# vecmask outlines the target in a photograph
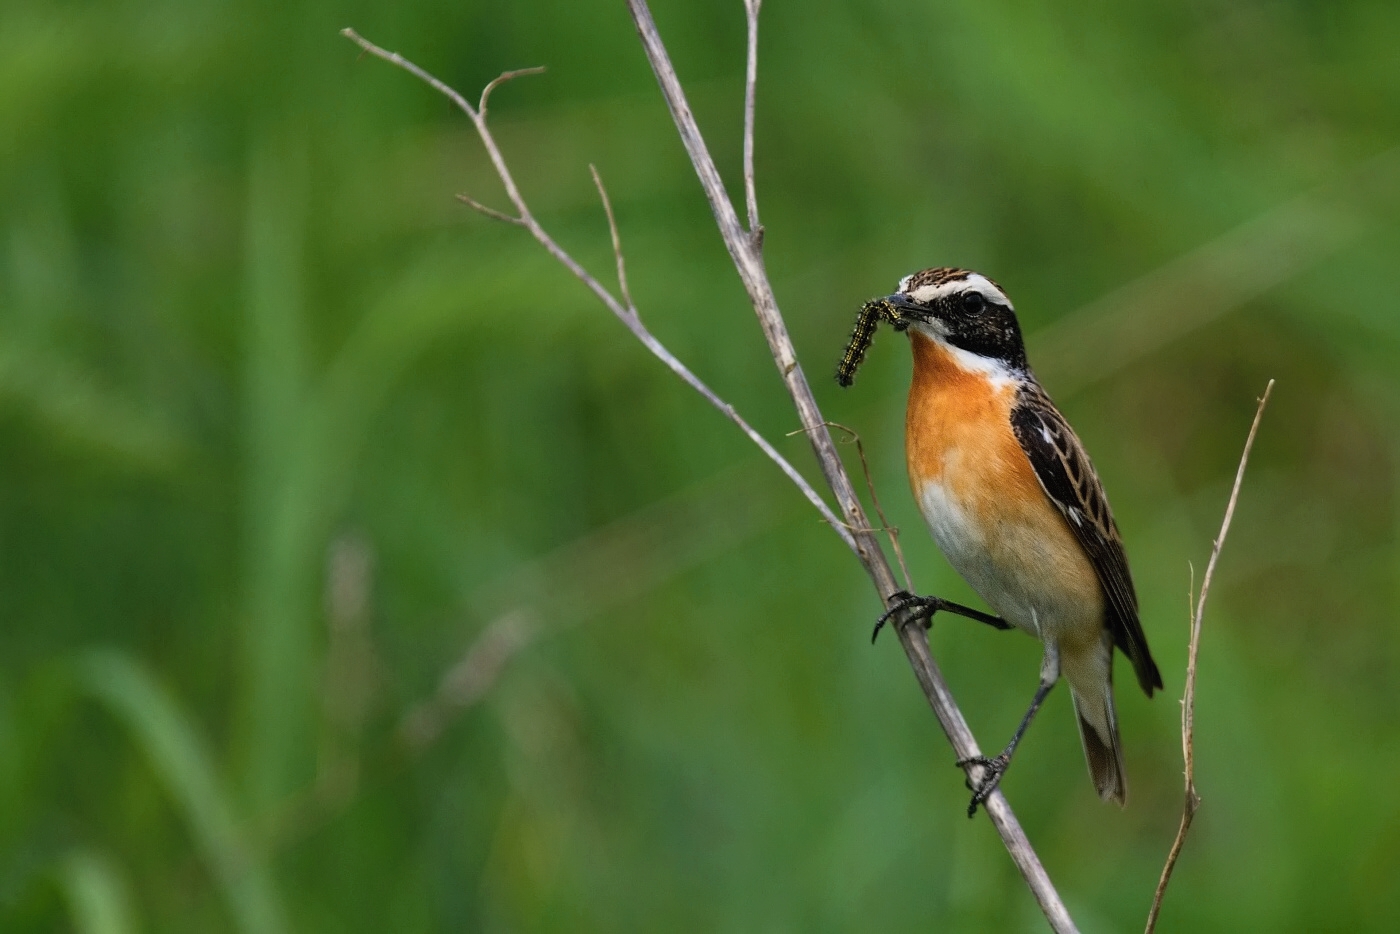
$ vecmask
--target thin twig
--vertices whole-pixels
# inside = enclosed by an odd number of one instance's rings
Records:
[[[792,398],[824,476],[835,495],[845,521],[854,527],[849,543],[887,606],[899,588],[876,535],[862,530],[871,526],[837,451],[796,355],[764,268],[760,249],[742,226],[701,133],[645,0],[627,0],[635,25],[680,136],[700,180],[720,232],[757,315],[777,367]],[[923,691],[961,763],[982,754],[929,649],[925,631],[907,608],[896,616],[894,629]],[[1073,921],[999,788],[988,799],[984,807],[1050,925],[1057,932],[1077,931]],[[982,778],[982,766],[968,764],[968,775],[975,783]]]
[[[483,89],[481,93],[477,110],[478,119],[484,123],[487,119],[489,97],[496,88],[518,77],[543,74],[547,69],[543,66],[531,67],[506,71],[490,81]]]
[[[754,127],[756,103],[758,22],[761,0],[745,0],[747,27],[747,48],[745,94],[743,150],[743,166],[749,233],[756,248],[761,248],[763,234],[759,219],[754,166]]]
[[[908,590],[913,591],[912,578],[907,567],[899,538],[900,529],[889,522],[880,503],[872,475],[859,433],[846,425],[832,421],[823,422],[823,427],[832,428],[842,432],[846,435],[845,442],[854,444],[860,461],[865,482],[877,515],[880,520],[880,526],[868,530],[883,532],[889,537]],[[791,436],[802,433],[805,429],[787,433]]]
[[[458,193],[455,198],[480,213],[490,218],[519,226],[526,226],[522,218],[506,214],[483,204],[463,193]]]
[[[587,287],[633,334],[655,356],[737,426],[792,481],[848,546],[854,550],[858,548],[855,537],[805,478],[760,434],[739,415],[733,406],[723,400],[670,352],[642,323],[640,317],[623,304],[552,238],[531,213],[484,118],[484,111],[478,111],[459,93],[412,62],[365,39],[352,29],[346,28],[340,33],[366,52],[405,70],[446,96],[471,120],[519,217],[511,217],[459,196],[481,213],[522,226],[559,262]],[[535,72],[539,69],[524,69],[505,73],[487,86],[489,90],[512,77]],[[484,109],[489,95],[484,92],[480,103]]]
[[[624,255],[622,250],[619,230],[608,194],[596,166],[590,163],[589,168],[606,214],[615,257],[619,289],[625,306],[634,317],[638,313],[630,293],[626,276]]]
[[[899,537],[900,529],[891,524],[885,515],[876,490],[860,436],[852,430],[836,423],[830,423],[850,433],[851,438],[855,445],[872,502],[882,527],[889,537],[907,589],[913,591],[912,579],[905,560]]]
[[[1233,517],[1251,449],[1275,381],[1271,379],[1258,403],[1257,409],[1240,458],[1232,489],[1218,535],[1215,539],[1191,622],[1186,679],[1182,703],[1182,732],[1185,788],[1183,811],[1178,830],[1159,880],[1146,923],[1145,934],[1152,934],[1156,926],[1163,898],[1200,802],[1194,783],[1194,707],[1198,649],[1204,611],[1213,575]]]
[[[471,119],[518,215],[518,220],[543,247],[591,290],[651,352],[741,428],[800,489],[862,563],[887,605],[899,588],[837,452],[800,365],[765,272],[757,239],[745,231],[734,211],[644,0],[628,0],[632,15],[683,142],[702,183],[723,238],[753,304],[778,369],[790,393],[825,478],[842,509],[839,519],[798,472],[735,412],[667,351],[626,308],[548,235],[531,214],[484,119],[462,96],[412,63],[373,44],[348,29],[342,33],[367,52],[402,68],[447,96]],[[902,611],[893,622],[896,633],[924,693],[960,762],[980,755],[980,750],[929,649],[924,631],[909,611]],[[1059,933],[1077,930],[1000,789],[986,801],[985,809],[1053,929]],[[982,767],[969,765],[969,778],[980,781]]]

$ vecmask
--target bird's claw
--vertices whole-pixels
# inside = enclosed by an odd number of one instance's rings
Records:
[[[880,632],[890,618],[912,607],[917,607],[921,611],[916,615],[923,618],[925,629],[931,628],[933,614],[940,608],[941,602],[940,598],[929,596],[925,597],[917,596],[902,590],[894,593],[891,597],[892,603],[887,611],[878,618],[872,632],[871,643],[874,644]]]
[[[1009,756],[1004,753],[991,757],[979,755],[960,760],[955,764],[966,771],[971,766],[979,766],[983,769],[980,781],[974,784],[969,771],[966,780],[966,785],[973,793],[967,812],[969,818],[974,817],[979,805],[983,805],[998,786],[1010,762]]]

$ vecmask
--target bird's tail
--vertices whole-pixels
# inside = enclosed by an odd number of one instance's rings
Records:
[[[1108,646],[1106,664],[1066,665],[1064,673],[1069,683],[1080,735],[1091,777],[1101,799],[1114,801],[1121,806],[1126,804],[1127,790],[1122,763],[1122,756],[1112,687],[1111,642]]]

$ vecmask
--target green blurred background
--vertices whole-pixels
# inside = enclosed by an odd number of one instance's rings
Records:
[[[503,69],[548,65],[496,94],[493,125],[539,218],[605,282],[613,281],[605,222],[586,169],[596,163],[616,203],[637,304],[657,335],[814,477],[792,413],[621,2],[5,2],[0,21],[0,927],[7,931],[1038,931],[1044,924],[986,820],[967,821],[962,777],[893,639],[867,645],[878,602],[857,564],[799,496],[736,430],[669,374],[523,232],[466,211],[454,191],[506,206],[468,123],[439,95],[336,35],[346,25],[414,59],[470,96]],[[903,339],[882,333],[852,391],[829,380],[858,304],[924,265],[965,264],[999,279],[1018,305],[1034,365],[1094,454],[1126,539],[1166,692],[1148,703],[1120,669],[1119,700],[1133,800],[1123,812],[1094,798],[1063,690],[1053,695],[1003,786],[1085,931],[1137,929],[1177,824],[1189,561],[1200,577],[1258,393],[1278,378],[1207,617],[1198,695],[1197,780],[1205,802],[1165,903],[1162,931],[1395,930],[1400,924],[1400,739],[1396,716],[1400,466],[1400,151],[1400,5],[1375,2],[767,2],[763,15],[756,161],[769,269],[801,358],[829,417],[858,429],[920,589],[975,602],[924,534],[902,473]],[[658,0],[654,12],[732,191],[739,179],[743,5]],[[1003,744],[1033,691],[1039,654],[1034,641],[951,618],[935,627],[932,646],[984,748]]]

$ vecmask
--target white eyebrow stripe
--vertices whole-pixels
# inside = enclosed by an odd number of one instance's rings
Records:
[[[978,291],[990,301],[1005,305],[1014,311],[1014,307],[1008,297],[985,277],[977,273],[970,273],[966,277],[937,285],[922,286],[911,292],[905,292],[911,276],[900,281],[900,290],[917,302],[928,304],[938,299],[953,294],[971,291]]]

